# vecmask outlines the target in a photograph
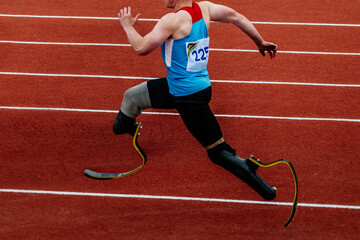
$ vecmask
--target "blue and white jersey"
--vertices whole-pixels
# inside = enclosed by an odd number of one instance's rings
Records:
[[[170,93],[174,96],[184,96],[192,94],[202,90],[210,86],[210,81],[207,70],[207,66],[209,54],[209,40],[207,27],[202,15],[201,9],[197,3],[193,2],[193,7],[185,7],[179,10],[185,10],[191,15],[193,20],[192,29],[189,35],[183,38],[174,40],[175,39],[169,39],[161,45],[162,57],[168,73],[167,79]]]

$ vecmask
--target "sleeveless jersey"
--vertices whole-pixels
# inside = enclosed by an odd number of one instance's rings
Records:
[[[207,70],[207,66],[209,54],[209,40],[207,27],[202,15],[201,9],[197,3],[194,1],[192,7],[185,7],[177,11],[183,10],[187,11],[192,17],[192,29],[189,35],[183,38],[174,40],[175,39],[168,39],[161,45],[162,57],[168,73],[167,79],[169,87],[169,92],[174,96],[184,96],[192,94],[202,90],[210,86],[210,81]]]

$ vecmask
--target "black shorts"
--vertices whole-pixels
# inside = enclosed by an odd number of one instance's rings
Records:
[[[175,97],[169,93],[169,87],[166,78],[162,78],[160,79],[150,80],[147,84],[152,108],[163,109],[176,109],[179,113],[186,126],[193,136],[205,147],[214,143],[223,137],[221,129],[218,122],[210,108],[209,103],[211,99],[211,86],[205,89],[193,94],[187,96]]]

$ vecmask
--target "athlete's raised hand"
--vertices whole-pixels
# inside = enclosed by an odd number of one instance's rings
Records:
[[[134,19],[131,15],[131,7],[125,7],[122,9],[120,9],[120,13],[118,13],[119,19],[119,20],[121,24],[124,28],[129,26],[133,26],[136,23],[140,16],[140,13],[135,16],[135,18]]]
[[[270,56],[271,59],[275,58],[275,57],[277,50],[277,45],[273,43],[264,41],[265,42],[260,43],[258,46],[259,52],[264,56],[266,55],[265,52],[268,52]]]

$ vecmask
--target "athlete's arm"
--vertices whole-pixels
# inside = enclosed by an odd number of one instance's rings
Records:
[[[262,55],[265,56],[265,51],[267,51],[272,59],[276,55],[277,45],[269,42],[264,41],[263,39],[253,24],[244,16],[231,8],[225,6],[212,3],[208,1],[201,2],[201,4],[206,6],[209,12],[210,20],[220,22],[227,23],[231,23],[238,27],[250,37],[254,41]]]
[[[143,37],[137,32],[133,26],[139,18],[139,13],[134,19],[131,15],[131,7],[126,8],[120,10],[119,16],[119,20],[123,28],[127,35],[128,40],[136,52],[138,54],[142,56],[148,54],[157,48],[175,32],[177,22],[173,13],[168,14],[161,18],[152,31]]]

